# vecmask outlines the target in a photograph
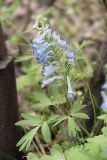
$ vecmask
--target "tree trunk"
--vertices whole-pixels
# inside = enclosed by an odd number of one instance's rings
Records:
[[[3,33],[1,26],[1,23],[0,26],[0,152],[3,152],[18,159],[18,160],[22,158],[19,155],[17,147],[16,149],[16,144],[17,142],[20,138],[20,132],[18,128],[14,125],[17,120],[18,122],[18,108],[17,95],[16,86],[15,75],[14,66],[13,57],[9,55],[8,57],[8,53],[6,52],[6,48]],[[5,160],[5,158],[1,158],[1,153],[0,155],[0,160]]]
[[[104,66],[107,62],[107,35],[106,33],[104,40],[102,44],[100,53],[99,54],[99,58],[98,58],[96,66],[94,72],[93,76],[90,81],[89,86],[92,96],[94,96],[95,100],[99,106],[100,108],[102,101],[101,92],[102,88],[102,84],[103,85],[105,81]],[[93,105],[89,97],[89,93],[87,93],[84,99],[84,104],[88,105],[87,106],[85,112],[89,115],[90,119],[86,121],[86,122],[85,126],[86,125],[88,130],[91,131],[92,128],[91,127],[93,126],[94,118],[93,108],[92,105]],[[102,124],[103,124],[102,121],[97,121],[96,128],[96,134],[99,134],[100,133]],[[98,110],[96,114],[99,114]],[[95,109],[96,111],[96,108]]]

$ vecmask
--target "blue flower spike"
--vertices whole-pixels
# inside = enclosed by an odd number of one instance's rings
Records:
[[[63,77],[61,70],[62,65],[63,64],[59,63],[59,57],[57,60],[57,54],[60,54],[61,51],[61,57],[63,57],[62,59],[64,60],[63,63],[67,63],[66,62],[71,65],[74,63],[75,59],[74,60],[75,52],[76,51],[68,52],[69,46],[69,45],[66,40],[62,40],[60,36],[57,32],[53,31],[46,26],[38,32],[37,37],[33,39],[32,44],[32,48],[34,56],[36,57],[37,63],[41,65],[42,69],[41,73],[42,73],[41,87],[43,88],[47,85]],[[68,84],[68,99],[73,99],[74,95],[73,91],[72,90],[69,78],[67,78]],[[38,24],[35,24],[35,28],[37,25]],[[37,23],[39,23],[38,21]]]

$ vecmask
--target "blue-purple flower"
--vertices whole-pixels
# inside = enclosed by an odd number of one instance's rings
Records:
[[[48,66],[43,66],[42,69],[42,74],[45,78],[46,77],[54,73],[54,72],[59,68],[54,65],[53,65],[52,61]]]
[[[63,40],[61,40],[60,35],[54,31],[52,35],[53,40],[56,40],[59,45],[60,45],[63,52],[65,53],[66,50],[67,52],[67,46],[68,48],[67,41]]]
[[[104,109],[107,109],[107,96],[104,91],[101,91],[101,95],[103,99],[103,104],[102,102],[101,107],[104,111]]]
[[[56,80],[60,79],[62,77],[58,76],[55,76],[48,79],[45,79],[41,80],[41,87],[43,88],[47,85],[51,83]]]
[[[69,100],[73,100],[74,98],[74,93],[72,89],[69,77],[67,75],[67,80],[68,88],[68,92],[67,97]]]
[[[101,107],[103,110],[107,109],[107,102],[103,102],[101,105]]]
[[[107,82],[105,82],[102,87],[102,89],[107,89]]]
[[[69,57],[68,62],[69,64],[73,64],[75,60],[75,51],[70,52],[68,55],[68,59]]]
[[[42,40],[41,39],[41,44],[40,42],[38,43],[37,44],[36,40],[33,40],[32,44],[33,54],[34,54],[36,58],[38,63],[42,65],[46,62],[49,56],[50,53],[51,55],[52,51],[50,49],[49,51],[49,46],[50,48],[51,44],[47,43]]]

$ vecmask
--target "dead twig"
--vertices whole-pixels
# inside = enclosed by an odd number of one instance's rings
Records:
[[[38,135],[37,136],[36,134],[35,139],[40,149],[43,154],[46,154],[45,150],[42,144],[41,143],[40,139]]]

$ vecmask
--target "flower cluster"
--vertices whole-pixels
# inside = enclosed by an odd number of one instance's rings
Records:
[[[107,109],[107,95],[104,90],[107,90],[107,82],[105,82],[105,83],[102,87],[103,90],[101,91],[101,95],[103,99],[103,103],[102,103],[101,107],[103,110]]]
[[[61,39],[59,34],[54,31],[53,32],[48,28],[44,29],[39,31],[37,37],[33,39],[32,43],[32,47],[33,53],[34,54],[36,58],[38,63],[41,65],[42,69],[42,74],[41,87],[43,88],[47,85],[55,81],[56,80],[63,79],[63,76],[61,70],[63,65],[64,71],[65,69],[67,64],[72,66],[75,60],[75,51],[69,51],[69,45],[67,41]],[[67,96],[70,100],[74,98],[74,94],[72,90],[69,77],[67,77],[68,91],[68,96]],[[63,60],[62,62],[61,60],[62,58]],[[60,64],[59,62],[60,61]]]
[[[50,44],[49,43],[45,41],[45,36],[51,31],[49,30],[45,31],[43,34],[39,34],[42,32],[39,32],[38,37],[34,39],[33,38],[32,44],[33,54],[34,54],[36,58],[38,63],[43,66],[47,60],[52,51],[51,49],[50,51],[49,47],[52,45]]]

